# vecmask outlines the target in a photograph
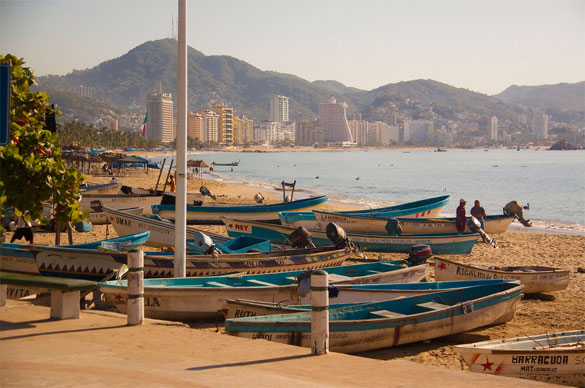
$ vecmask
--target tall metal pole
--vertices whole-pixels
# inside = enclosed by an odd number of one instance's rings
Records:
[[[178,104],[177,115],[177,120],[178,128],[176,138],[176,150],[177,154],[176,171],[176,200],[175,206],[176,210],[175,225],[175,248],[174,277],[186,277],[186,177],[187,113],[187,83],[188,79],[187,74],[187,0],[178,0],[178,40],[177,97]]]

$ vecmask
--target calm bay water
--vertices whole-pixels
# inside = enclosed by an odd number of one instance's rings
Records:
[[[536,228],[555,229],[585,233],[585,153],[581,151],[564,152],[539,150],[478,150],[450,150],[446,152],[435,152],[427,150],[312,151],[300,152],[237,153],[229,152],[196,154],[189,154],[189,158],[221,163],[241,161],[238,167],[216,167],[212,176],[229,182],[279,186],[281,181],[291,182],[296,180],[296,187],[305,191],[295,194],[295,198],[316,194],[327,194],[331,200],[340,200],[370,206],[401,203],[446,194],[451,195],[451,202],[442,210],[445,215],[454,215],[459,199],[464,197],[468,202],[468,211],[476,198],[480,200],[488,214],[500,214],[504,205],[514,199],[525,205],[529,204],[529,210],[525,210],[525,218],[532,220]]]

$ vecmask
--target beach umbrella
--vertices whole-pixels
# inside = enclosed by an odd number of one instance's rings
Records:
[[[187,167],[193,168],[197,167],[198,168],[207,168],[211,167],[211,165],[203,160],[189,160],[187,163]]]

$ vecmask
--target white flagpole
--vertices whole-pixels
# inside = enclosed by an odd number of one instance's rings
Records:
[[[177,120],[178,128],[176,136],[176,150],[177,154],[176,173],[176,194],[175,241],[174,277],[186,277],[186,271],[186,172],[187,120],[187,35],[187,0],[178,0],[178,40],[177,97],[178,104],[177,111]]]

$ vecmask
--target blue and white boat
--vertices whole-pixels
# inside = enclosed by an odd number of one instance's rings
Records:
[[[0,245],[0,267],[2,271],[35,274],[40,274],[37,263],[31,249],[35,247],[42,248],[42,246],[38,246],[22,244],[6,243]],[[57,246],[52,248],[93,250],[97,252],[100,249],[115,250],[128,249],[134,247],[143,245],[148,239],[151,232],[145,232],[137,233],[119,237],[87,243]]]
[[[479,280],[435,282],[398,283],[329,285],[329,309],[344,307],[359,303],[367,303],[384,301],[462,288],[505,282],[506,280],[499,279],[495,280]],[[222,299],[222,311],[226,319],[265,315],[284,314],[311,311],[312,306],[308,304],[288,304],[281,301],[276,303],[256,301],[238,298],[239,299]],[[300,303],[311,303],[310,293],[300,299]]]
[[[200,206],[187,206],[187,223],[192,224],[222,224],[221,216],[236,217],[248,220],[257,220],[273,222],[279,222],[279,212],[310,210],[324,203],[328,200],[328,196],[319,196],[317,197],[311,197],[293,201],[270,204],[262,204],[240,205],[206,202]],[[175,205],[161,205],[152,205],[152,212],[163,218],[175,221]]]
[[[402,217],[405,218],[426,218],[437,217],[450,199],[450,195],[444,195],[406,203],[393,206],[368,209],[328,212],[327,216],[336,215],[338,219],[343,216],[358,216],[369,217],[392,218]],[[284,211],[278,216],[283,225],[298,226],[303,226],[309,229],[320,229],[316,224],[323,223],[334,222],[349,232],[350,230],[337,219],[335,220],[331,219],[325,222],[322,216],[318,217],[312,212]]]
[[[153,318],[186,320],[222,317],[220,299],[229,298],[243,298],[261,301],[276,302],[300,303],[302,295],[309,292],[311,284],[301,279],[311,280],[306,271],[285,272],[250,275],[236,274],[221,276],[189,277],[183,278],[156,278],[144,279],[145,316]],[[424,277],[428,269],[427,263],[411,267],[403,260],[339,266],[324,268],[317,266],[328,273],[330,284],[360,284],[419,281]],[[119,311],[125,313],[128,296],[127,282],[109,281],[98,283],[107,302],[113,303]]]
[[[522,287],[518,282],[509,281],[499,283],[458,289],[381,302],[360,304],[329,310],[329,347],[332,352],[355,353],[416,342],[449,335],[475,329],[479,327],[507,322],[514,317],[517,305],[522,296]],[[261,339],[288,344],[311,347],[311,312],[250,317],[226,320],[225,327],[228,334],[251,339]]]
[[[363,250],[378,252],[409,253],[412,245],[429,245],[433,254],[468,254],[472,252],[473,247],[479,236],[477,233],[452,234],[410,235],[391,236],[386,234],[346,233],[348,239],[355,245]],[[294,231],[295,227],[224,217],[223,220],[228,234],[233,237],[242,236],[252,236],[263,239],[267,239],[276,244],[286,244],[288,236]],[[309,229],[312,240],[316,246],[330,245],[330,243],[325,230],[319,230]]]

